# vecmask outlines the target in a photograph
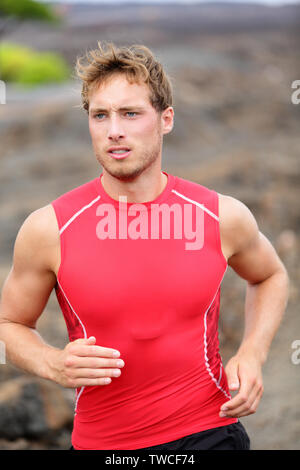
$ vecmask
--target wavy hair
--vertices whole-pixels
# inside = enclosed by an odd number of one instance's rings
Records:
[[[83,108],[88,112],[89,110],[89,93],[99,86],[114,74],[124,74],[130,83],[144,83],[148,85],[150,93],[150,101],[152,105],[159,113],[173,104],[172,88],[170,79],[164,70],[161,64],[147,47],[142,45],[133,45],[129,47],[118,47],[112,43],[104,43],[98,42],[98,48],[86,52],[84,56],[77,58],[75,70],[77,75],[82,81],[82,88],[81,95]]]

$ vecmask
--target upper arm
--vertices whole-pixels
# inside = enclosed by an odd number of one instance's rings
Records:
[[[220,195],[220,227],[222,247],[227,252],[228,264],[237,274],[246,280],[252,283],[257,283],[262,281],[274,274],[277,270],[284,269],[283,265],[270,241],[260,232],[256,221],[253,215],[247,206],[241,202],[229,196]]]
[[[34,212],[26,219],[19,231],[15,242],[12,268],[4,284],[2,291],[0,309],[0,320],[20,323],[30,327],[34,327],[46,304],[53,288],[56,283],[55,267],[58,261],[57,259],[59,243],[59,238],[57,226],[53,208],[49,205]]]

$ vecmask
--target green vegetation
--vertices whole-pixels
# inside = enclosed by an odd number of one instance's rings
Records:
[[[34,0],[1,0],[0,5],[0,14],[7,16],[12,16],[21,19],[28,19],[48,21],[58,21],[57,16],[52,12],[51,8]]]
[[[13,82],[24,85],[33,85],[51,82],[61,82],[69,78],[70,74],[69,68],[63,59],[58,55],[52,52],[37,52],[29,48],[10,43],[2,43],[0,49],[1,79],[7,82]]]
[[[60,55],[52,52],[37,52],[29,48],[10,43],[2,42],[0,48],[0,79],[9,82],[13,82],[25,85],[33,85],[51,82],[62,82],[70,76],[70,71],[68,66]],[[48,5],[39,2],[35,0],[0,0],[0,14],[5,20],[0,28],[0,36],[16,26],[16,24],[26,20],[33,20],[60,23],[60,19]]]

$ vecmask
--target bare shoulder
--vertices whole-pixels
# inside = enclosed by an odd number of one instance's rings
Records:
[[[56,271],[59,261],[60,248],[59,243],[59,232],[53,207],[49,205],[37,210],[31,213],[26,219],[19,230],[15,242],[12,267],[3,286],[1,298],[0,316],[2,319],[23,324],[28,326],[34,329],[37,320],[41,314],[57,281],[57,275]]]
[[[14,255],[14,265],[22,269],[22,262],[26,263],[30,257],[31,263],[37,268],[43,269],[55,272],[60,261],[59,258],[59,230],[54,210],[51,204],[49,204],[32,212],[25,220],[18,233],[15,244]]]
[[[226,259],[229,259],[233,255],[239,252],[252,243],[256,242],[259,235],[259,231],[257,223],[254,216],[248,207],[241,201],[231,196],[227,195],[219,194],[219,212],[220,230],[222,250]]]

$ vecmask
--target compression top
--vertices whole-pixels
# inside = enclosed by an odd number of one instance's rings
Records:
[[[218,209],[218,194],[211,189],[164,172],[168,177],[167,185],[157,199],[140,204],[127,203],[126,198],[114,200],[104,190],[100,176],[64,194],[52,202],[56,215],[60,232],[61,262],[57,276],[56,293],[67,326],[70,341],[95,335],[97,345],[119,350],[125,363],[120,375],[107,385],[82,387],[76,390],[76,400],[72,442],[75,449],[128,450],[152,446],[175,440],[190,434],[236,422],[237,418],[219,418],[220,406],[231,398],[219,351],[218,330],[220,286],[227,268],[227,262],[221,250]]]

